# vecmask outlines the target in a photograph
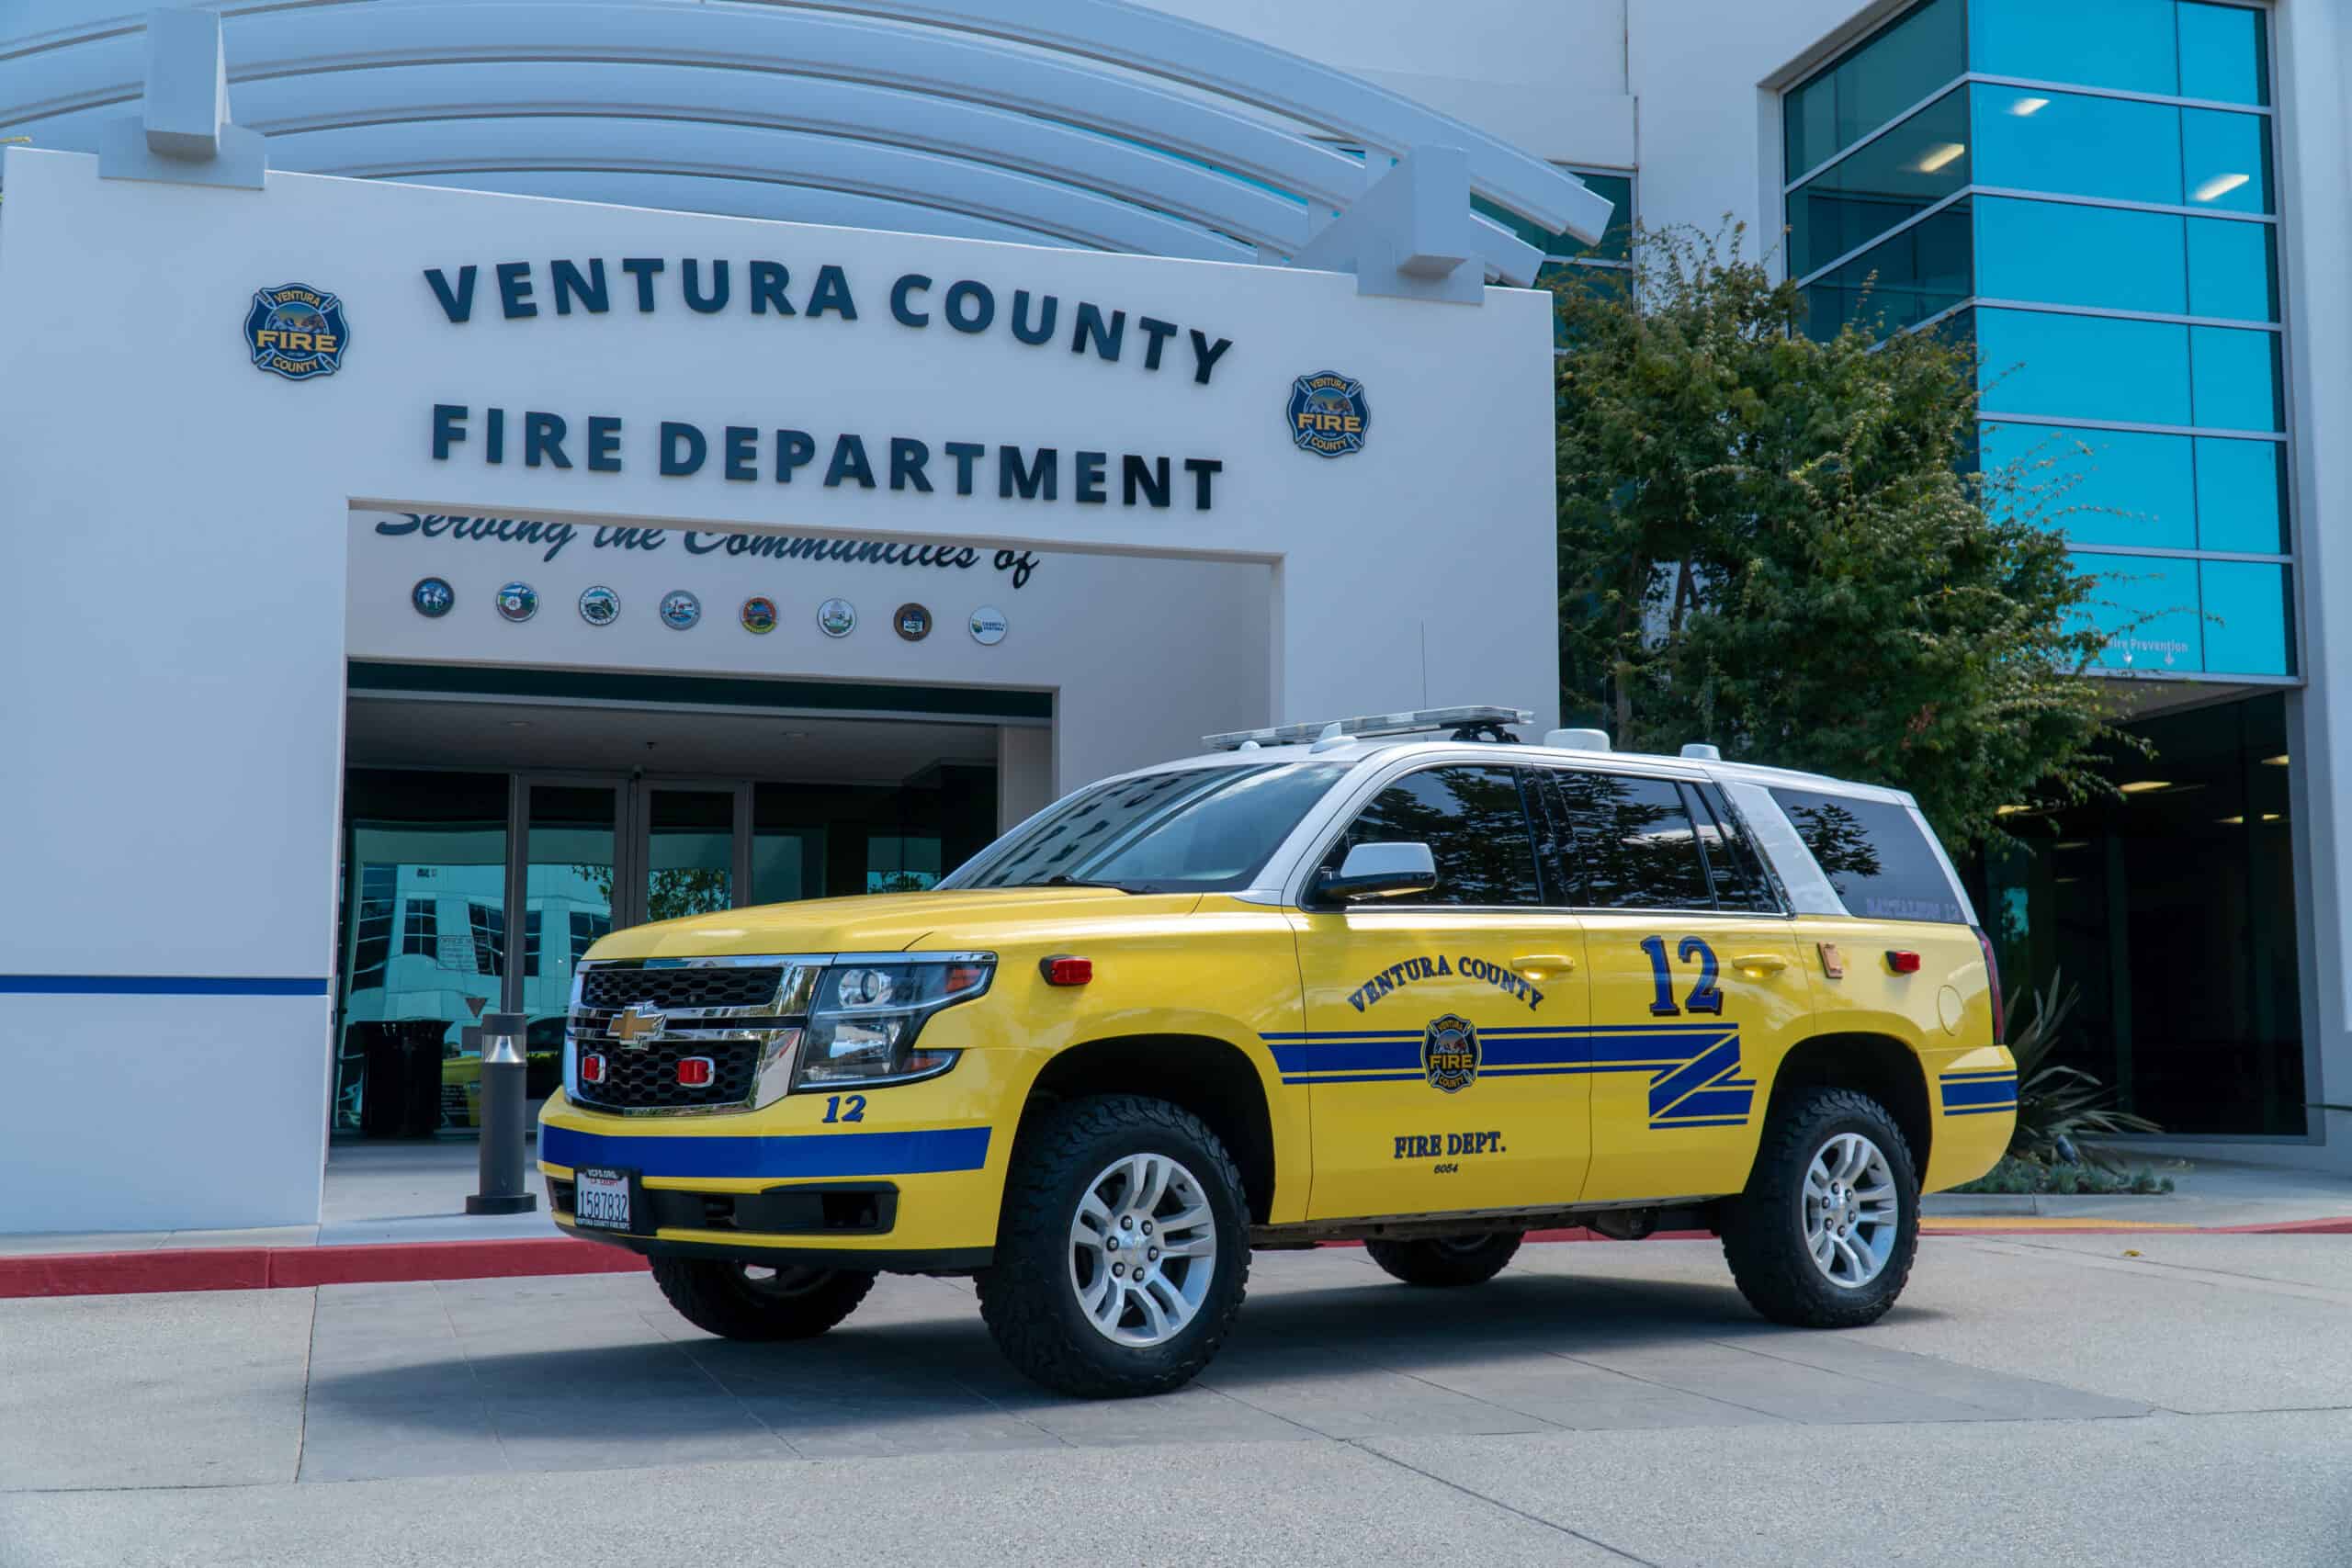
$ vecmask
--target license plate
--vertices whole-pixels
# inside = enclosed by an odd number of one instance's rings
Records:
[[[581,1226],[627,1232],[632,1228],[631,1197],[635,1172],[606,1168],[580,1168],[575,1171],[574,1218]]]

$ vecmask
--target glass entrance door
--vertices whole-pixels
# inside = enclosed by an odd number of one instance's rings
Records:
[[[625,892],[623,824],[628,784],[619,779],[531,778],[519,787],[525,820],[521,867],[524,941],[514,1006],[526,1016],[526,1046],[536,1070],[542,1052],[560,1064],[564,1014],[568,1010],[574,966],[592,943],[614,929],[616,900]],[[533,1099],[554,1086],[533,1083]]]
[[[636,784],[637,825],[633,837],[642,851],[633,880],[637,901],[631,923],[722,911],[741,904],[748,862],[748,788],[734,784],[695,784],[647,781]]]
[[[529,1099],[543,1100],[560,1082],[564,1028],[577,964],[596,940],[617,928],[739,907],[752,887],[752,791],[749,783],[553,773],[474,774],[427,771],[354,770],[346,780],[342,1010],[335,1048],[334,1127],[382,1136],[424,1136],[479,1127],[480,1059],[463,1033],[487,1010],[524,1014]]]

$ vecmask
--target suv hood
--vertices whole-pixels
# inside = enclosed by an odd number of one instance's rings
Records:
[[[818,899],[742,908],[648,924],[612,933],[595,943],[584,956],[594,960],[899,951],[920,944],[934,949],[945,944],[981,947],[1067,928],[1100,927],[1137,914],[1171,915],[1188,912],[1200,903],[1200,894],[1132,895],[1107,888],[1035,887],[876,895]]]

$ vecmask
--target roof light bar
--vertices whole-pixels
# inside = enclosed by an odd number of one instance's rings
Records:
[[[1332,721],[1319,721],[1203,736],[1204,748],[1213,750],[1238,750],[1249,746],[1272,746],[1312,742],[1335,731],[1340,738],[1357,739],[1483,726],[1531,725],[1534,715],[1529,710],[1487,705],[1466,705],[1363,716]]]

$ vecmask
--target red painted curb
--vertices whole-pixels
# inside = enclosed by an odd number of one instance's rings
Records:
[[[287,1247],[203,1247],[0,1257],[0,1299],[126,1293],[300,1288],[337,1284],[551,1276],[641,1271],[645,1258],[615,1247],[562,1236]],[[2187,1235],[2352,1235],[2352,1216],[2221,1227],[2197,1227],[2173,1231],[2120,1230],[2089,1220],[2080,1225],[1939,1230],[1933,1218],[1923,1221],[1923,1234],[1951,1236],[2106,1233],[2151,1236]],[[1585,1227],[1529,1232],[1530,1243],[1592,1242],[1610,1239]],[[1709,1231],[1679,1230],[1655,1233],[1654,1240],[1708,1240]],[[1322,1245],[1351,1247],[1359,1242],[1334,1242]]]
[[[316,1285],[624,1272],[644,1269],[644,1258],[619,1249],[561,1236],[289,1247],[203,1247],[0,1258],[0,1299],[77,1295],[311,1287]]]
[[[2211,1234],[2322,1234],[2352,1235],[2352,1217],[2331,1217],[2318,1219],[2220,1227],[2213,1227]]]

